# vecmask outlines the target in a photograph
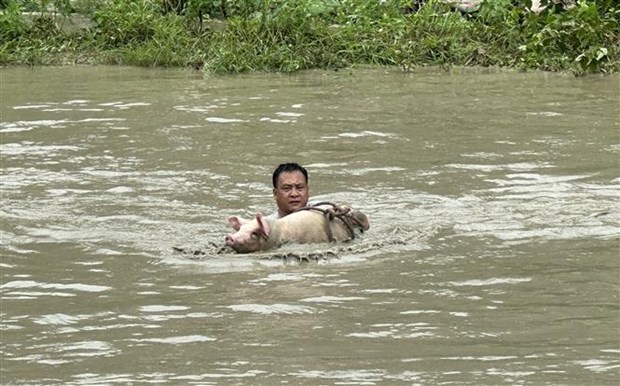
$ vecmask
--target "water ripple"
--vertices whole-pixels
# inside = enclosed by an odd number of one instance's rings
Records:
[[[310,314],[318,312],[314,308],[310,307],[286,304],[239,304],[237,305],[233,305],[226,307],[235,311],[239,311],[248,312],[267,315],[272,314]]]
[[[0,285],[0,289],[13,289],[36,288],[50,289],[73,290],[87,292],[101,292],[106,291],[112,289],[112,287],[106,286],[75,283],[68,284],[54,283],[42,283],[34,281],[13,281]]]

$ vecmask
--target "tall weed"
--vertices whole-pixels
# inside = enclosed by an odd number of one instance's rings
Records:
[[[227,71],[237,72],[250,71],[267,71],[271,70],[289,72],[324,65],[323,54],[329,50],[330,33],[326,24],[312,14],[307,7],[308,2],[301,2],[297,4],[290,2],[283,2],[274,8],[273,4],[263,1],[263,7],[258,9],[249,17],[229,17],[225,32],[220,35],[215,35],[211,47],[209,65],[216,72]]]
[[[117,0],[112,0],[101,4],[94,12],[93,19],[96,24],[92,31],[94,36],[104,48],[117,48],[132,44],[140,43],[151,39],[155,33],[154,25],[160,22],[162,17],[159,6],[155,2],[147,0],[137,0],[133,1]]]

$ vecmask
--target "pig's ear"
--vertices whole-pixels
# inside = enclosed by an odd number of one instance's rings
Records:
[[[256,216],[256,219],[258,223],[260,232],[267,238],[269,237],[270,229],[268,224],[263,214],[259,212]]]
[[[236,230],[238,231],[242,225],[243,225],[249,221],[236,216],[230,216],[228,219],[228,223]]]

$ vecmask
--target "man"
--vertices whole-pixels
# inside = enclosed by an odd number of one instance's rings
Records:
[[[309,197],[308,178],[308,174],[305,168],[296,163],[285,163],[279,165],[272,174],[273,193],[278,209],[268,218],[277,219],[283,217],[291,213],[297,209],[307,206]]]

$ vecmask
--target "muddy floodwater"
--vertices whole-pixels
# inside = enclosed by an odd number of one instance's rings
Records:
[[[198,72],[109,67],[70,68],[0,68],[1,371],[0,385],[69,385],[182,384],[193,385],[618,385],[620,381],[620,77],[458,70],[450,72],[356,69],[351,71],[213,77]],[[274,212],[270,173],[280,162],[297,161],[308,168],[311,199],[349,204],[369,215],[371,229],[348,244],[288,245],[272,252],[241,256],[223,249],[227,216]]]

